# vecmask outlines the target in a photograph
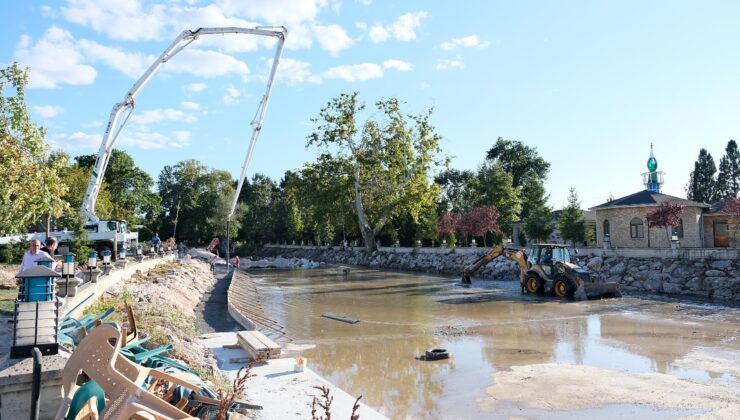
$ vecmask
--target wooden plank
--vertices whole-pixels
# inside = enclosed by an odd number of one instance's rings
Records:
[[[37,318],[35,310],[32,312],[18,312],[16,320],[29,320]],[[57,317],[55,311],[50,311],[39,311],[38,319],[52,319]]]
[[[37,303],[38,304],[39,311],[57,310],[57,301],[41,301],[39,302],[18,302],[17,304],[18,312],[35,312]]]
[[[237,335],[238,342],[243,349],[254,359],[277,358],[280,356],[280,347],[275,343],[258,331],[239,331]]]
[[[36,323],[36,319],[30,319],[26,320],[19,320],[16,325],[16,329],[20,330],[21,329],[31,328],[35,328]],[[56,327],[56,321],[53,317],[49,319],[38,319],[38,327]]]
[[[268,350],[269,358],[279,358],[281,353],[281,349],[280,345],[279,345],[259,331],[255,330],[254,331],[250,331],[251,335],[261,342]]]
[[[360,322],[358,319],[353,318],[340,315],[337,315],[330,312],[328,312],[321,315],[324,317],[348,323],[353,324]]]

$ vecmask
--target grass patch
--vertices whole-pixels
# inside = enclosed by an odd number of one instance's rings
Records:
[[[125,302],[131,302],[133,296],[126,288],[117,296],[112,296],[108,294],[104,294],[99,300],[95,302],[84,310],[83,315],[89,315],[96,316],[102,313],[112,307],[116,310],[106,319],[105,322],[116,322],[120,324],[122,320],[122,316],[121,315],[125,313]]]
[[[4,289],[0,289],[0,315],[13,315],[14,309],[14,302],[17,297],[18,293],[18,289],[17,288]]]

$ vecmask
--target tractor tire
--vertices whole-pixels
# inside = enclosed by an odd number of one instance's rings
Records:
[[[534,274],[527,274],[524,280],[524,288],[526,292],[530,294],[534,293],[539,294],[543,294],[545,286],[543,281],[538,275]]]
[[[574,295],[576,288],[572,281],[569,278],[559,277],[554,280],[553,287],[553,293],[560,298],[571,297]]]

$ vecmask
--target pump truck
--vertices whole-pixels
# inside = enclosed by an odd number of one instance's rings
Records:
[[[522,249],[508,248],[499,244],[486,254],[464,269],[462,276],[462,284],[471,285],[471,276],[481,268],[493,260],[502,255],[516,262],[520,272],[520,282],[522,293],[544,294],[547,290],[559,297],[574,297],[578,299],[596,299],[604,297],[621,297],[618,283],[612,282],[607,282],[590,275],[588,270],[571,262],[570,252],[566,245],[558,244],[533,244],[529,249],[529,253]]]

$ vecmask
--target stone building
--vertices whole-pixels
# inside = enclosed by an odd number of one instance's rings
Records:
[[[662,194],[660,190],[663,183],[663,173],[657,170],[657,163],[651,146],[650,156],[647,165],[649,172],[643,173],[643,182],[646,186],[645,190],[601,204],[590,209],[595,223],[597,246],[636,248],[665,248],[673,246],[700,248],[726,247],[730,245],[729,234],[732,216],[723,211],[724,206],[716,204],[712,206],[678,197]],[[647,215],[662,203],[668,201],[683,205],[684,209],[680,225],[670,232],[663,228],[648,228]]]

